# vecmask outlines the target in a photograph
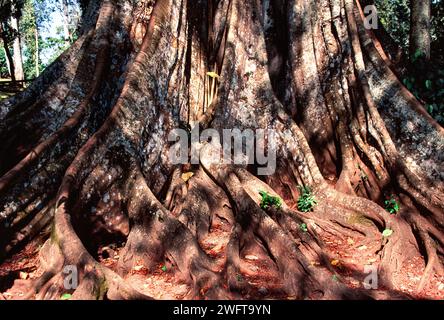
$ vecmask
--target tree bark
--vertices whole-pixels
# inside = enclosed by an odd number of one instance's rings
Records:
[[[74,266],[79,270],[79,286],[69,291],[75,299],[150,299],[158,296],[138,283],[133,273],[141,268],[154,277],[160,264],[168,271],[170,286],[187,288],[181,298],[261,298],[257,277],[276,296],[297,299],[346,299],[410,297],[401,280],[414,260],[419,262],[420,277],[413,285],[418,296],[443,274],[444,237],[443,130],[404,87],[390,68],[381,46],[364,26],[359,3],[352,0],[290,0],[284,1],[230,0],[210,1],[182,0],[132,1],[90,0],[80,38],[24,92],[0,104],[0,134],[2,159],[0,165],[0,252],[7,257],[50,225],[51,233],[40,252],[42,276],[30,283],[26,298],[57,299],[65,292],[63,267]],[[264,177],[257,174],[258,160],[251,166],[210,161],[221,145],[216,139],[201,141],[200,163],[175,165],[169,157],[172,146],[167,137],[178,127],[212,129],[222,135],[223,129],[274,129],[277,164],[275,173]],[[368,263],[377,268],[380,286],[376,291],[353,285],[346,278],[362,284]],[[117,263],[112,266],[104,265],[98,257],[109,240],[120,244]],[[318,202],[311,213],[297,210],[302,186],[310,187]],[[263,207],[260,192],[282,198],[282,206]],[[336,253],[330,244],[339,240],[345,253],[340,271],[335,266]],[[392,194],[400,204],[400,211],[392,216],[384,207]],[[267,280],[251,270],[250,254],[258,257],[256,267],[266,272]],[[381,234],[387,228],[393,232],[388,238]],[[218,240],[218,250],[208,244]]]
[[[431,24],[431,0],[412,0],[410,4],[411,9],[410,46],[410,56],[412,57],[418,52],[423,55],[425,60],[430,60],[430,48],[431,36],[430,32]]]
[[[19,19],[13,16],[11,18],[11,26],[16,33],[17,31],[17,36],[14,38],[13,43],[13,53],[14,67],[15,79],[18,80],[24,80],[23,62],[22,58],[22,54],[21,39],[19,27]]]
[[[0,25],[0,33],[2,38],[3,46],[6,57],[9,73],[13,82],[16,80],[15,75],[14,61],[11,53],[9,47],[9,42],[5,33],[4,34],[3,26]]]
[[[35,27],[35,32],[34,30],[35,38],[35,67],[36,77],[38,77],[40,73],[40,69],[39,46],[39,35],[38,26],[36,22]]]
[[[62,0],[63,23],[64,37],[65,41],[65,45],[68,46],[72,43],[72,37],[70,29],[70,23],[69,8],[67,0]]]

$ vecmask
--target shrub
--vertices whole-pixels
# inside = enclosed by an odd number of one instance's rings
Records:
[[[279,197],[273,196],[265,191],[260,191],[259,194],[260,194],[262,198],[261,200],[260,207],[263,209],[267,209],[273,206],[277,208],[281,208],[282,204],[282,200]]]
[[[385,207],[386,211],[387,211],[391,214],[396,214],[400,209],[399,203],[396,200],[392,194],[391,199],[385,200]]]
[[[314,207],[318,204],[314,196],[310,187],[306,186],[300,186],[298,187],[301,193],[297,202],[298,208],[299,211],[306,212],[313,211]]]

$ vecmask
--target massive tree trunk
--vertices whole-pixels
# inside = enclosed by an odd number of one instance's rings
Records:
[[[170,286],[186,286],[184,298],[241,298],[258,291],[254,283],[262,271],[267,270],[266,280],[276,295],[299,299],[392,298],[405,291],[401,281],[408,267],[417,260],[421,274],[414,288],[418,294],[443,274],[444,235],[443,168],[443,130],[397,79],[378,40],[364,28],[361,7],[352,0],[207,0],[143,0],[133,7],[131,1],[90,1],[81,37],[25,91],[1,104],[0,222],[1,252],[8,255],[16,251],[48,225],[52,233],[40,251],[42,276],[29,283],[28,298],[58,299],[64,291],[64,266],[75,266],[79,272],[79,286],[69,291],[73,298],[152,298],[156,295],[134,281],[134,269],[146,268],[148,275],[157,273],[159,264],[168,267]],[[257,165],[244,166],[210,162],[211,154],[218,151],[217,138],[202,144],[199,164],[173,165],[169,156],[168,134],[185,123],[185,127],[205,129],[274,129],[276,138],[277,169],[269,177],[256,174]],[[311,213],[300,212],[296,204],[300,194],[299,186],[310,186],[319,203]],[[100,263],[100,249],[117,238],[121,244],[117,266]],[[379,290],[366,290],[358,284],[364,281],[366,264],[373,264],[378,270]],[[260,204],[260,190],[283,198],[282,206],[263,208]],[[382,207],[391,194],[400,202],[400,211],[392,216]],[[338,277],[334,243],[342,243],[341,271],[347,271],[348,277]],[[381,235],[385,228],[394,231],[388,238]],[[189,171],[195,174],[188,180],[180,177]],[[207,76],[207,72],[215,72],[220,78]],[[256,274],[249,268],[255,263]],[[211,246],[217,239],[219,248]]]

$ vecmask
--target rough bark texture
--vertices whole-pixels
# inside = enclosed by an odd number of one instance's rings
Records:
[[[67,0],[62,0],[62,5],[61,3],[63,15],[63,29],[65,44],[67,47],[72,41],[72,35],[70,29],[70,23],[69,8]]]
[[[13,53],[14,67],[15,79],[18,80],[24,80],[24,74],[22,56],[22,48],[21,39],[19,31],[19,19],[15,17],[11,17],[11,27],[18,33],[13,42]]]
[[[431,23],[431,0],[412,0],[410,5],[411,11],[411,19],[410,42],[410,53],[412,57],[416,52],[422,53],[427,60],[430,59],[430,47],[431,37],[430,33]]]
[[[182,283],[188,288],[182,298],[240,298],[255,285],[242,279],[248,272],[247,253],[254,253],[269,270],[269,283],[275,283],[276,295],[300,299],[395,298],[403,291],[400,284],[406,266],[418,258],[424,265],[415,290],[421,292],[433,277],[442,276],[444,247],[443,182],[444,131],[397,79],[379,42],[364,28],[360,6],[352,0],[219,0],[151,0],[138,1],[90,1],[81,37],[24,92],[0,104],[1,161],[0,166],[0,252],[8,256],[49,225],[52,233],[40,251],[43,276],[29,283],[27,298],[58,299],[63,291],[63,266],[76,265],[80,273],[79,287],[72,291],[73,298],[144,299],[153,296],[134,282],[131,271],[142,266],[152,274],[160,263],[172,268],[173,284]],[[272,176],[257,176],[255,166],[230,165],[208,161],[219,146],[215,140],[203,142],[199,165],[176,166],[170,163],[168,133],[184,124],[216,129],[274,129],[277,133],[277,170]],[[381,290],[364,290],[338,278],[332,262],[331,238],[351,241],[346,252],[363,257],[350,269],[356,281],[363,282],[365,264],[370,262],[378,268]],[[118,265],[111,269],[98,261],[98,250],[111,239],[122,239]],[[298,185],[311,186],[319,203],[311,213],[297,211]],[[259,191],[266,191],[285,200],[281,208],[261,209]],[[385,199],[394,193],[402,208],[395,216],[383,209]],[[223,242],[221,253],[215,257],[205,244],[216,237]],[[205,74],[211,70],[221,75],[216,83]],[[181,180],[181,173],[194,172],[190,180]],[[389,238],[382,238],[383,229],[394,230]]]

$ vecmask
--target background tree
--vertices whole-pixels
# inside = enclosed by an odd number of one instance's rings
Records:
[[[4,78],[9,77],[10,73],[9,72],[8,63],[4,50],[3,45],[2,48],[0,50],[0,78]]]
[[[12,80],[15,81],[15,70],[13,56],[12,47],[12,43],[16,37],[16,33],[10,25],[10,20],[13,13],[13,1],[9,0],[2,0],[0,3],[0,34],[2,41],[5,55],[7,59],[7,65]]]
[[[13,45],[13,49],[14,71],[16,80],[24,80],[24,75],[22,53],[22,44],[20,30],[20,22],[24,1],[12,1],[12,7],[11,11],[10,24],[12,29],[14,33]]]
[[[21,32],[23,41],[25,45],[23,52],[25,74],[27,79],[32,79],[38,76],[44,67],[40,58],[40,48],[42,44],[42,40],[40,36],[36,9],[35,0],[26,0],[24,5],[22,18],[21,21]]]
[[[431,13],[432,11],[431,28],[431,53],[432,57],[435,57],[441,61],[444,61],[444,30],[442,27],[444,24],[444,1],[440,0],[441,1],[432,1],[432,8]]]
[[[444,57],[443,53],[444,35],[442,31],[442,27],[444,19],[444,2],[440,0],[431,2],[431,16],[421,18],[431,20],[424,24],[429,25],[428,30],[424,33],[430,33],[430,59],[427,60],[419,48],[413,49],[414,45],[409,45],[411,39],[409,30],[416,28],[409,23],[418,22],[416,29],[419,24],[418,19],[412,19],[410,12],[410,6],[414,5],[406,0],[397,0],[393,1],[381,0],[377,0],[376,3],[382,24],[386,29],[393,39],[398,45],[401,52],[403,52],[404,58],[399,58],[397,63],[398,73],[406,86],[418,99],[422,100],[425,105],[427,110],[439,123],[444,124]],[[427,6],[428,1],[419,1],[419,6],[423,5]],[[421,34],[421,31],[416,31],[416,34]]]
[[[51,1],[45,0],[35,4],[38,15],[38,23],[41,29],[48,31],[52,31],[50,36],[46,36],[44,40],[41,44],[42,55],[46,58],[47,64],[51,63],[77,39],[77,30],[80,18],[80,9],[78,1],[66,0]],[[52,17],[56,16],[60,18],[61,23],[54,32],[54,27],[53,22],[48,16]]]
[[[65,1],[63,2],[67,7],[62,6],[62,2],[50,0],[25,0],[18,3],[21,9],[19,13],[14,13],[14,2],[10,1],[4,2],[2,13],[7,41],[13,42],[17,45],[20,39],[20,59],[18,54],[15,55],[16,60],[23,63],[23,71],[26,78],[31,79],[39,75],[41,70],[54,61],[71,43],[76,37],[76,30],[80,15],[80,10],[77,1]],[[60,24],[60,29],[57,34],[53,28],[57,21],[64,21],[64,7],[69,17],[68,23],[65,28],[65,23]],[[13,14],[20,14],[20,23],[18,31],[11,26]],[[64,35],[64,29],[68,28],[69,36],[68,38]],[[7,68],[9,64],[8,59],[1,67]],[[12,44],[10,51],[12,58],[17,50],[12,50]],[[43,39],[40,34],[44,35]],[[68,39],[68,43],[64,39]]]
[[[417,55],[422,55],[426,60],[430,60],[431,26],[431,0],[411,0],[411,16],[410,39],[410,55],[412,59]]]
[[[383,26],[387,30],[394,41],[402,48],[404,52],[408,51],[410,39],[409,40],[410,22],[411,21],[410,14],[410,0],[376,0],[375,5],[377,6],[379,18]]]

